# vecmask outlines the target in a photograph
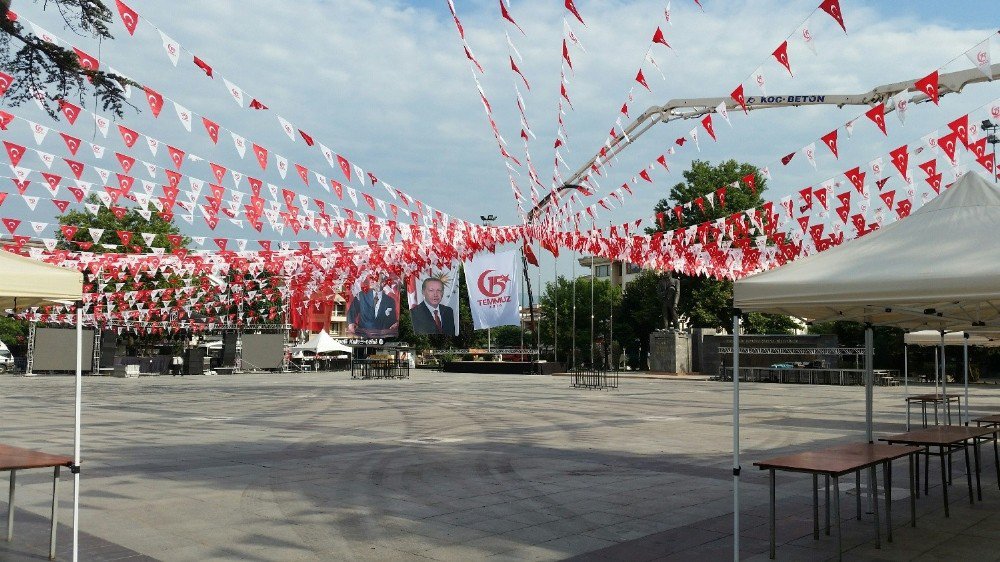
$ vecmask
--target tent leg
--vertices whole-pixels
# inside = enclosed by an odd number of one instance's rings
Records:
[[[944,400],[943,405],[946,422],[949,426],[951,423],[951,419],[950,402],[948,401],[947,388],[946,356],[945,353],[945,331],[942,329],[941,334],[940,355],[941,359],[940,364],[941,393]]]
[[[909,403],[908,378],[908,347],[904,342],[904,391],[905,401],[907,405],[907,414],[906,431],[910,431]]]
[[[740,466],[740,450],[739,431],[740,427],[739,404],[739,347],[740,315],[739,311],[734,311],[732,336],[733,344],[733,467],[733,558],[735,562],[740,561],[740,500],[739,496]]]
[[[874,390],[873,357],[873,329],[871,323],[866,323],[865,328],[865,362],[864,366],[865,372],[866,404],[865,402],[866,414],[866,436],[869,443],[874,443],[873,434],[873,394]],[[867,491],[868,511],[871,512],[877,507],[875,503],[877,500],[874,493],[876,484],[872,470],[866,473],[867,479]],[[859,496],[860,498],[860,490],[857,490]]]
[[[968,347],[969,335],[966,331],[963,335],[964,375],[965,410],[965,416],[964,423],[967,427],[970,423],[969,408],[969,375],[968,352]]]
[[[71,468],[74,478],[73,530],[73,562],[78,562],[79,516],[80,464],[81,416],[82,368],[83,302],[77,302],[77,325],[76,329],[77,341],[77,350],[75,380],[75,412],[74,435],[74,464]]]

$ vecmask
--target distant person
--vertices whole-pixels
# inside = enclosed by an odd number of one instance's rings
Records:
[[[414,332],[418,334],[435,334],[456,335],[454,313],[451,307],[441,304],[444,294],[444,283],[439,278],[429,277],[422,282],[421,289],[424,301],[412,309],[411,314],[412,323]]]
[[[348,332],[361,337],[391,337],[398,334],[398,312],[396,300],[382,287],[361,291],[353,297],[347,312]]]

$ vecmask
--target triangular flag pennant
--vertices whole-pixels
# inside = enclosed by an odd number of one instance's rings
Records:
[[[651,91],[647,83],[643,74],[642,70],[640,69],[637,74],[635,78],[636,82],[637,82],[649,91]]]
[[[748,112],[748,110],[745,99],[743,86],[741,83],[737,88],[733,90],[731,94],[731,98],[735,100],[744,111],[746,115]]]
[[[161,37],[163,47],[172,63],[176,67],[178,64],[180,49],[180,45],[174,40],[166,35],[163,31],[158,29],[158,31]]]
[[[253,146],[253,151],[262,170],[266,170],[268,162],[268,153],[267,149],[258,145],[254,143]]]
[[[715,141],[717,141],[712,121],[711,114],[706,114],[701,121],[701,123],[707,132],[711,137]]]
[[[146,98],[154,117],[158,117],[163,106],[163,99],[162,95],[147,86],[144,89],[146,94]]]
[[[191,111],[185,108],[176,102],[173,102],[175,109],[179,119],[184,127],[190,133],[192,129],[192,116]]]
[[[565,5],[566,9],[570,11],[581,23],[581,24],[586,25],[575,5],[573,0],[565,0]]]
[[[820,138],[824,143],[831,151],[835,157],[839,159],[837,144],[838,137],[838,133],[837,129],[835,129],[829,133]]]
[[[652,42],[655,43],[659,43],[669,48],[670,46],[665,39],[665,37],[659,25],[653,35]]]
[[[991,80],[993,79],[990,51],[990,40],[989,37],[965,53],[968,59],[987,77]]]
[[[202,117],[202,121],[208,135],[214,144],[218,143],[219,128],[218,124],[211,120],[206,117]]]
[[[223,78],[226,87],[236,103],[241,107],[245,106],[244,105],[244,95],[242,90],[237,86],[233,84],[227,79]]]
[[[781,43],[772,53],[776,60],[789,72],[790,76],[794,76],[791,70],[787,52],[788,45],[787,40]]]
[[[936,70],[926,76],[916,81],[914,85],[916,89],[926,95],[937,105],[939,96],[938,91],[938,81],[939,75],[937,70]]]
[[[865,115],[877,125],[882,133],[887,136],[887,133],[884,116],[885,110],[884,103],[880,103],[867,111],[866,111]]]
[[[821,9],[830,15],[842,28],[846,32],[846,28],[840,7],[839,0],[823,0],[819,7]]]
[[[115,0],[117,8],[123,24],[130,35],[134,35],[135,30],[139,20],[138,14],[120,0]]]

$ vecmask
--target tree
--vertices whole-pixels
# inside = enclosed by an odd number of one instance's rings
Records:
[[[622,296],[620,290],[607,280],[597,279],[593,281],[594,297],[591,301],[591,279],[585,276],[575,280],[576,325],[574,332],[573,317],[573,294],[574,280],[560,276],[552,283],[547,283],[539,301],[541,309],[541,320],[540,327],[543,341],[552,342],[558,325],[558,337],[555,342],[560,360],[567,363],[571,362],[572,352],[575,347],[577,365],[590,364],[591,320],[590,315],[594,315],[593,341],[605,338],[614,328],[615,332],[614,339],[619,339],[618,329],[610,324],[613,307],[617,309],[620,305]],[[556,310],[558,306],[558,324],[556,320]]]
[[[621,343],[629,357],[628,364],[637,369],[646,364],[646,359],[650,334],[662,326],[662,308],[657,291],[659,277],[656,272],[647,270],[642,272],[625,287],[620,305],[615,311],[615,340]]]
[[[82,104],[88,91],[93,90],[103,109],[122,117],[125,104],[133,107],[124,96],[124,86],[138,84],[121,76],[81,65],[81,59],[73,50],[47,42],[24,29],[20,22],[10,17],[10,0],[0,0],[0,65],[15,78],[5,97],[5,101],[15,106],[36,98],[36,92],[47,93],[46,99],[41,100],[50,116],[57,118],[57,108],[50,100],[68,99],[72,95]],[[101,0],[47,0],[44,5],[54,4],[63,18],[66,28],[79,35],[88,35],[97,39],[113,39],[108,27],[113,15]],[[49,92],[49,86],[54,88],[55,92]]]
[[[70,240],[67,240],[63,232],[56,233],[60,248],[76,250],[78,245],[69,243],[92,242],[95,244],[88,250],[97,253],[148,253],[151,246],[164,247],[168,248],[173,246],[167,236],[180,234],[179,230],[172,220],[168,221],[152,211],[147,219],[136,209],[128,209],[120,218],[107,206],[100,204],[96,215],[87,211],[73,210],[56,217],[61,226],[72,226],[78,228]],[[101,200],[93,192],[86,200],[89,204],[99,204]],[[92,238],[90,229],[103,229],[103,233],[96,241]],[[131,233],[131,238],[126,245],[119,235],[119,231]],[[151,244],[147,244],[141,233],[150,233],[156,235]],[[182,237],[180,247],[187,247],[190,242],[190,238]],[[119,246],[112,248],[106,247],[101,244],[113,244]]]
[[[875,368],[886,368],[903,369],[903,342],[904,330],[895,327],[873,326],[873,344]],[[864,323],[848,321],[834,321],[836,322],[818,323],[809,327],[809,332],[816,334],[832,334],[837,336],[840,345],[846,347],[864,347]]]
[[[0,341],[7,345],[13,355],[22,355],[26,353],[27,347],[28,325],[26,321],[15,318],[7,317],[0,317]]]
[[[662,199],[655,206],[656,217],[662,217],[659,229],[647,231],[651,234],[657,230],[668,231],[729,216],[735,213],[760,206],[763,202],[762,193],[767,190],[766,180],[753,165],[730,159],[714,166],[706,161],[694,160],[690,169],[683,172],[685,182],[677,183],[671,190],[669,199]],[[678,312],[689,319],[693,327],[732,329],[732,282],[703,277],[681,275],[681,293]],[[787,333],[796,327],[790,318],[772,315],[765,316],[750,313],[745,320],[748,328],[774,333]],[[726,187],[724,206],[717,201],[713,205],[706,200],[721,187]],[[682,206],[680,221],[675,210],[678,204],[682,205],[702,197],[704,211],[699,205]],[[755,188],[749,189],[747,179],[751,177]],[[740,188],[729,187],[738,181]]]

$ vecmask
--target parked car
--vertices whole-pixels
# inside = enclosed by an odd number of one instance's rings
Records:
[[[0,342],[0,373],[10,372],[14,370],[14,360],[7,346],[2,342]]]
[[[790,369],[794,368],[794,365],[790,363],[777,363],[771,365],[770,368],[775,369]]]

